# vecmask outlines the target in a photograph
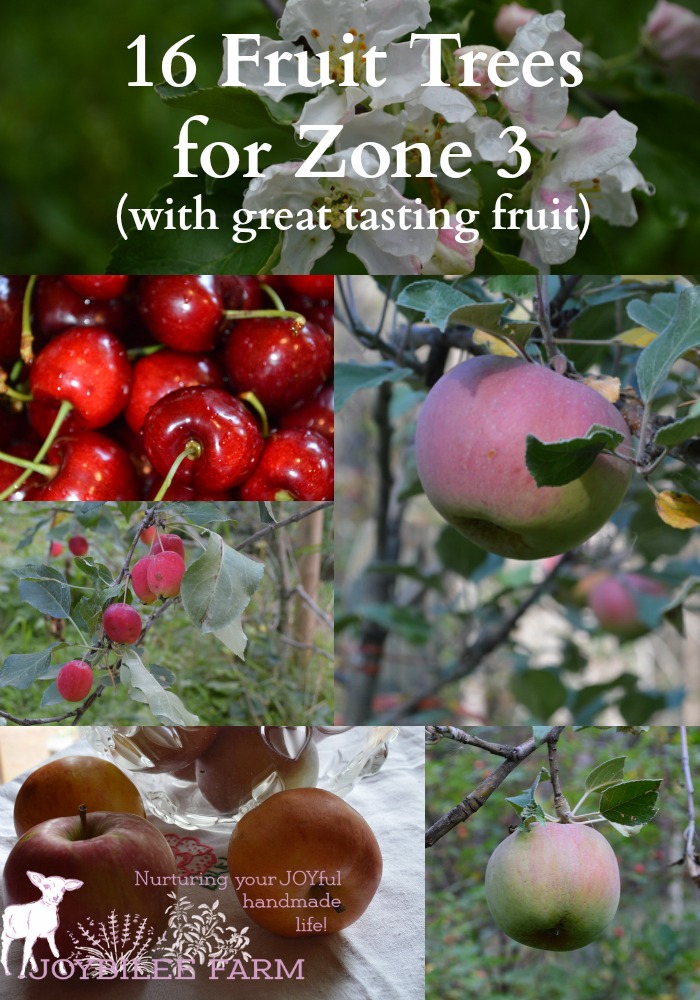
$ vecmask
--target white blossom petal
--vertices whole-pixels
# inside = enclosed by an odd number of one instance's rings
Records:
[[[315,262],[326,254],[331,249],[335,236],[334,230],[317,228],[303,231],[293,227],[284,234],[280,260],[273,270],[273,274],[305,274],[310,272]]]
[[[575,128],[562,132],[558,152],[555,159],[555,171],[566,182],[584,181],[597,177],[626,160],[634,149],[636,144],[637,127],[614,111],[609,113],[603,118],[584,117]]]
[[[266,96],[278,103],[288,94],[301,93],[312,94],[314,89],[302,85],[299,81],[299,68],[296,60],[284,61],[279,64],[279,76],[282,86],[270,86],[268,82],[270,74],[270,67],[265,57],[277,53],[299,53],[304,51],[301,47],[286,41],[276,41],[262,36],[259,46],[253,39],[241,39],[239,43],[239,51],[241,55],[258,55],[258,62],[241,61],[239,68],[239,77],[242,84],[255,93]],[[311,58],[309,75],[318,72],[318,60]],[[226,68],[228,60],[227,52],[229,43],[228,39],[224,39],[224,67]],[[225,71],[218,81],[221,87],[226,77]]]
[[[354,118],[355,106],[363,100],[365,96],[361,88],[346,88],[341,93],[329,88],[324,88],[317,96],[306,102],[299,118],[294,125],[295,131],[300,134],[301,126],[317,126],[303,135],[305,139],[318,142],[325,136],[327,127],[336,124],[344,124]]]

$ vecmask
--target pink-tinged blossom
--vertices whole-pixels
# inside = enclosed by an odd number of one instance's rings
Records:
[[[494,32],[505,44],[510,42],[518,29],[529,22],[538,12],[514,2],[500,6],[494,21]]]
[[[492,58],[499,54],[500,50],[493,46],[479,45],[470,45],[456,50],[454,54],[457,66],[457,75],[464,81],[463,64],[459,57],[479,52],[487,57],[474,62],[471,77],[474,81],[474,86],[461,86],[468,95],[483,101],[487,99],[496,92],[497,86],[490,78],[488,74],[488,68]]]
[[[473,273],[476,262],[476,257],[483,245],[483,240],[474,238],[472,242],[465,242],[472,234],[459,231],[457,217],[451,214],[449,226],[442,227],[438,232],[438,238],[433,255],[423,268],[422,273],[432,275],[459,274],[464,275]]]
[[[700,17],[681,5],[663,0],[659,0],[649,14],[643,30],[643,37],[647,45],[660,60],[666,63],[700,61]]]

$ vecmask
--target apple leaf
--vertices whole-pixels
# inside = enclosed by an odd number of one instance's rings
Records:
[[[694,286],[683,290],[677,300],[677,306],[672,318],[668,324],[652,343],[641,352],[636,370],[641,398],[646,402],[652,399],[664,383],[674,363],[689,349],[700,346],[700,288]]]
[[[168,725],[198,725],[200,721],[197,716],[187,711],[179,698],[172,693],[164,690],[156,678],[150,673],[134,650],[129,649],[124,651],[120,674],[121,681],[136,700],[141,700],[140,694],[160,723]]]
[[[614,451],[624,440],[623,434],[601,425],[591,425],[585,437],[547,443],[543,442],[533,435],[528,435],[526,441],[526,464],[538,487],[549,486],[561,486],[581,477],[604,450]]]
[[[336,413],[340,410],[355,392],[364,389],[374,388],[385,382],[393,382],[413,376],[413,370],[406,368],[398,368],[390,363],[380,363],[372,365],[364,365],[354,362],[339,362],[334,365],[334,379],[335,391],[334,400]]]
[[[67,618],[70,614],[71,602],[71,589],[67,583],[62,572],[54,568],[36,564],[26,564],[12,569],[12,573],[20,579],[19,592],[22,600],[43,614],[59,619]]]
[[[535,745],[538,746],[542,744],[551,730],[551,727],[547,726],[532,726],[533,737],[535,740]]]
[[[642,299],[636,299],[630,302],[627,307],[627,313],[630,319],[654,333],[659,334],[666,328],[673,317],[677,307],[679,295],[674,292],[665,292],[654,295],[649,302]]]
[[[262,523],[269,524],[274,524],[276,521],[271,502],[267,501],[258,501],[259,515]]]
[[[662,428],[657,433],[654,441],[661,446],[669,448],[682,443],[691,438],[700,436],[700,402],[695,402],[684,417]]]
[[[191,621],[205,633],[214,633],[233,651],[242,657],[246,642],[240,619],[252,596],[258,587],[264,571],[263,565],[248,558],[226,544],[218,534],[211,533],[206,552],[190,566],[183,579],[181,594],[184,608]],[[236,644],[230,646],[227,638]]]
[[[623,756],[614,758],[604,762],[592,770],[588,775],[585,781],[585,788],[588,792],[601,790],[609,786],[619,783],[623,779],[624,766],[627,758]]]
[[[29,688],[37,680],[55,676],[57,668],[52,667],[51,660],[53,650],[65,644],[55,643],[40,652],[25,654],[10,654],[4,662],[0,671],[0,687],[10,686],[22,690]]]
[[[657,803],[661,779],[642,779],[618,783],[605,789],[601,795],[600,812],[605,819],[629,827],[649,823],[658,810]]]
[[[449,284],[435,280],[426,280],[413,283],[402,290],[396,300],[398,306],[405,306],[424,316],[428,321],[444,331],[450,321],[452,314],[458,309],[475,304],[473,300]]]
[[[127,523],[128,523],[134,512],[141,508],[141,501],[117,501],[117,507]]]

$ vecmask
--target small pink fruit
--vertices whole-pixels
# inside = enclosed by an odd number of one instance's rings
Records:
[[[130,645],[136,642],[141,635],[142,623],[139,613],[131,606],[125,603],[115,603],[108,606],[104,611],[102,623],[106,634],[113,642]]]
[[[65,664],[60,668],[56,681],[58,692],[65,701],[74,702],[82,701],[91,692],[93,681],[93,672],[90,664],[82,660],[73,660]]]
[[[150,526],[142,531],[140,534],[139,539],[144,545],[150,545],[154,538],[156,529],[155,526]]]
[[[154,541],[151,550],[151,554],[156,556],[159,552],[170,551],[176,552],[184,561],[185,555],[184,545],[182,538],[175,534],[159,534]]]
[[[163,551],[152,556],[147,571],[147,579],[149,588],[156,596],[166,598],[177,596],[180,592],[181,583],[186,569],[184,559],[174,551]]]
[[[84,536],[74,536],[69,539],[68,545],[71,553],[76,556],[81,557],[86,555],[89,550],[89,543]]]
[[[666,588],[657,580],[634,573],[623,573],[616,576],[611,575],[597,583],[588,593],[588,603],[603,629],[624,640],[639,638],[648,632],[649,628],[640,615],[639,600],[644,595],[661,598],[666,594]]]
[[[58,541],[52,541],[50,549],[50,556],[54,558],[59,557],[63,553],[64,547],[62,543]]]
[[[155,603],[157,596],[150,587],[148,581],[148,569],[154,557],[149,555],[142,558],[135,563],[131,570],[131,583],[134,593],[143,604],[150,604]]]

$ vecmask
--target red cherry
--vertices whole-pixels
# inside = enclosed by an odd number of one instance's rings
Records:
[[[22,322],[23,298],[28,279],[24,276],[6,275],[0,275],[0,364],[12,364],[19,356]]]
[[[151,553],[153,555],[163,551],[172,551],[177,553],[184,560],[185,556],[185,552],[183,540],[180,536],[173,534],[160,534],[155,539],[152,546]]]
[[[222,296],[225,309],[230,310],[254,310],[262,307],[263,297],[259,282],[252,276],[221,275],[216,278],[217,285]]]
[[[69,540],[68,544],[70,552],[77,557],[85,556],[89,550],[89,541],[83,536],[72,536]]]
[[[325,439],[312,431],[291,429],[275,431],[266,442],[262,457],[255,471],[238,489],[238,498],[242,500],[269,500],[282,499],[305,500],[322,500],[333,499],[333,450]]]
[[[272,418],[313,397],[325,382],[331,368],[333,352],[331,342],[319,327],[308,323],[299,331],[294,324],[294,320],[285,318],[242,319],[235,323],[225,347],[225,364],[234,393],[253,392]]]
[[[138,641],[142,631],[142,620],[137,610],[126,603],[113,603],[104,610],[102,622],[105,633],[113,642],[130,645]]]
[[[154,557],[149,555],[138,560],[131,569],[131,583],[134,593],[143,604],[152,604],[157,600],[157,596],[151,589],[148,583],[148,569]]]
[[[51,340],[36,357],[30,373],[30,391],[38,403],[59,403],[66,400],[73,404],[82,425],[87,429],[96,429],[109,423],[123,410],[128,398],[131,370],[127,354],[120,340],[106,330],[90,327],[69,329]]]
[[[50,481],[28,492],[27,499],[44,500],[132,500],[140,498],[140,491],[132,465],[125,451],[108,437],[92,432],[82,432],[57,439],[45,459],[46,464],[57,466],[57,472]]]
[[[98,327],[108,329],[121,337],[134,325],[131,310],[124,298],[102,301],[95,299],[86,300],[84,296],[68,286],[58,276],[39,276],[32,297],[32,329],[38,341],[42,343],[59,333],[74,327]]]
[[[180,592],[182,579],[186,568],[184,560],[176,551],[162,551],[152,556],[152,560],[149,564],[147,570],[147,580],[150,590],[158,597],[168,598],[177,596]]]
[[[62,275],[63,280],[76,292],[89,299],[108,300],[122,295],[128,286],[128,275]]]
[[[314,431],[322,435],[332,446],[334,442],[334,391],[332,386],[326,386],[315,398],[285,413],[279,421],[280,429],[300,428]]]
[[[154,354],[140,358],[134,367],[129,398],[124,416],[133,431],[140,433],[148,411],[159,399],[171,392],[181,388],[198,385],[209,385],[223,388],[223,375],[218,364],[211,356],[202,354],[186,354],[166,349]]]
[[[24,500],[30,495],[33,489],[44,485],[44,479],[39,473],[33,473],[28,479],[6,499],[11,500]],[[5,491],[22,473],[22,468],[0,459],[0,493]],[[23,443],[6,448],[6,453],[25,460],[33,461],[40,446],[27,443]]]
[[[202,447],[202,456],[193,460],[184,459],[173,479],[202,493],[222,493],[241,482],[251,474],[262,452],[263,442],[257,423],[242,403],[223,390],[209,387],[192,387],[178,390],[164,397],[150,409],[144,424],[143,435],[147,453],[159,474],[166,476],[177,458],[191,441]]]
[[[179,351],[199,353],[212,350],[222,320],[223,310],[222,299],[216,287],[213,276],[207,275],[147,276],[141,283],[139,295],[140,312],[149,329],[156,338],[167,346]]]
[[[284,275],[284,285],[294,292],[304,295],[312,299],[331,300],[334,294],[334,275]]]
[[[64,700],[71,702],[80,702],[90,693],[93,682],[93,670],[88,662],[80,660],[73,660],[63,665],[59,670],[56,681],[56,685],[59,693]]]

